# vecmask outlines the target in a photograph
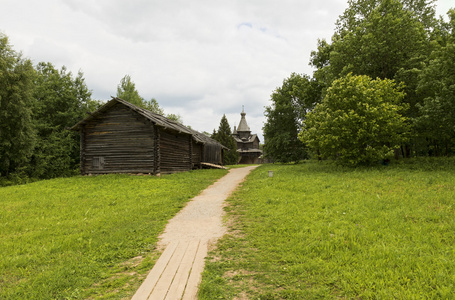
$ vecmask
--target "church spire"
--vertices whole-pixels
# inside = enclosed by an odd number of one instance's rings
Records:
[[[238,132],[250,132],[250,129],[247,123],[246,118],[245,119],[246,113],[244,111],[244,106],[242,106],[241,120],[237,129]]]

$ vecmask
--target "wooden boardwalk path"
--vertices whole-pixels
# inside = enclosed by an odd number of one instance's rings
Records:
[[[198,285],[200,281],[202,272],[204,267],[204,259],[207,254],[207,243],[195,240],[191,242],[173,242],[169,244],[156,263],[154,267],[145,280],[132,299],[136,300],[143,299],[167,299],[171,300],[180,299],[196,299]]]
[[[197,299],[198,286],[200,282],[208,249],[208,244],[215,241],[226,232],[222,223],[223,207],[223,202],[238,186],[255,166],[245,167],[246,168],[231,169],[229,173],[189,202],[168,224],[161,238],[161,244],[166,248],[147,277],[131,300],[165,300]]]

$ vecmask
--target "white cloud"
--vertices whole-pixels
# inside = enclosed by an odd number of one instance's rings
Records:
[[[244,104],[247,115],[247,120],[253,132],[262,134],[264,106],[269,105],[270,94],[293,72],[312,74],[312,70],[308,65],[311,50],[316,48],[318,38],[330,38],[333,33],[336,19],[347,6],[347,0],[245,0],[222,1],[195,0],[191,1],[177,0],[51,0],[31,1],[3,0],[0,15],[0,30],[9,36],[14,48],[35,61],[49,61],[59,68],[64,65],[73,72],[82,70],[88,86],[93,92],[94,98],[106,100],[115,95],[117,86],[123,76],[130,74],[140,94],[147,99],[156,98],[166,112],[180,114],[184,122],[197,130],[211,132],[218,127],[221,117],[225,113],[231,125],[240,121],[240,112]],[[451,4],[448,0],[440,1],[445,13]]]

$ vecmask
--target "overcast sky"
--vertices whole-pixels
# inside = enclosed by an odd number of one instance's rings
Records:
[[[333,34],[336,20],[347,6],[347,0],[185,0],[0,0],[0,31],[8,36],[13,48],[32,60],[35,64],[41,61],[50,62],[59,69],[64,65],[75,74],[81,69],[94,99],[107,100],[116,95],[117,85],[126,74],[130,75],[142,97],[148,100],[154,97],[166,113],[180,114],[184,123],[199,131],[211,132],[219,126],[222,115],[226,114],[231,126],[238,125],[243,104],[245,108],[247,121],[253,133],[258,133],[263,143],[262,128],[265,120],[264,107],[270,104],[270,95],[292,72],[312,74],[313,70],[308,64],[311,51],[316,48],[318,38],[330,39]],[[452,0],[438,0],[437,12],[444,15],[452,5]]]

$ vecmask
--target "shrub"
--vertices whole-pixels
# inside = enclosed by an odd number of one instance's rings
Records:
[[[308,113],[304,125],[304,129],[300,134],[300,139],[316,152],[325,158],[336,159],[340,164],[353,165],[370,164],[375,161],[389,158],[394,155],[394,150],[400,147],[406,140],[409,129],[406,118],[401,114],[407,107],[401,103],[405,95],[393,81],[387,79],[383,80],[379,79],[373,80],[367,76],[355,76],[350,74],[345,77],[336,80],[328,90],[327,94],[321,103],[317,105],[313,111]]]

